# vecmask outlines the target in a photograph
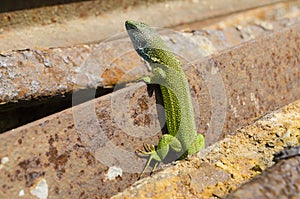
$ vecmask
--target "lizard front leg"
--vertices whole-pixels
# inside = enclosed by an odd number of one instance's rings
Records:
[[[169,134],[164,134],[160,140],[156,148],[147,144],[143,145],[145,150],[140,150],[136,151],[144,155],[149,155],[149,158],[140,176],[141,177],[149,166],[152,160],[156,161],[151,173],[153,172],[161,161],[163,161],[169,152],[170,148],[175,151],[179,153],[182,149],[182,146],[179,140],[175,137]],[[157,84],[164,85],[165,83],[165,79],[166,75],[164,70],[158,67],[154,67],[152,73],[153,71],[153,76],[146,76],[138,79],[140,80],[138,81],[143,81],[148,84]]]

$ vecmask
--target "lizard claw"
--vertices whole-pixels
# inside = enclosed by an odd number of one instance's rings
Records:
[[[144,150],[140,149],[138,149],[137,148],[136,153],[139,153],[145,155],[151,155],[154,151],[155,153],[155,147],[154,145],[144,144],[143,143]]]
[[[138,179],[140,179],[148,167],[149,167],[150,163],[152,160],[156,162],[155,163],[151,171],[150,175],[154,172],[156,168],[162,160],[160,158],[156,151],[156,147],[154,145],[144,144],[143,143],[144,150],[138,149],[137,148],[136,152],[139,157],[141,155],[145,155],[149,156],[148,159],[148,160],[145,166]]]
[[[155,151],[155,146],[153,145],[150,146],[149,144],[144,144],[144,148],[146,152],[151,152]]]
[[[142,177],[144,173],[149,166],[151,161],[154,160],[156,161],[150,173],[150,175],[151,175],[159,164],[160,160],[161,161],[159,157],[156,152],[155,147],[154,145],[144,144],[143,143],[144,150],[140,149],[137,149],[136,152],[138,156],[141,155],[145,155],[149,156],[148,160],[143,170],[140,175],[139,174],[138,180]]]

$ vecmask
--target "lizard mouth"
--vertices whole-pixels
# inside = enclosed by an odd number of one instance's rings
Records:
[[[132,30],[136,29],[136,26],[134,24],[136,23],[134,21],[128,20],[125,22],[125,26],[127,30]]]

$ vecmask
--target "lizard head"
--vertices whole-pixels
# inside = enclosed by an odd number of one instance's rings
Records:
[[[161,63],[161,59],[160,61],[161,56],[164,52],[169,51],[163,41],[155,30],[150,27],[144,23],[130,20],[129,20],[125,22],[126,29],[129,35],[135,49],[138,54],[145,60],[151,64],[152,63]]]

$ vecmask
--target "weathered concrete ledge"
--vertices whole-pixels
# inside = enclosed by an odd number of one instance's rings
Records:
[[[136,182],[133,186],[113,197],[114,199],[127,198],[222,198],[228,193],[233,191],[243,183],[258,175],[267,168],[273,165],[273,155],[287,146],[297,146],[300,142],[300,101],[297,101],[278,110],[264,116],[260,118],[252,124],[239,129],[235,135],[228,136],[223,140],[206,149],[199,152],[197,156],[193,156],[186,160],[177,162],[152,176]],[[255,198],[256,194],[264,193],[262,198],[299,198],[299,157],[281,162],[271,168],[266,170],[263,175],[257,178],[251,185],[247,192],[251,198]],[[243,197],[237,197],[239,192],[228,198],[246,198],[248,195],[238,195]],[[272,189],[268,189],[268,185],[259,183],[267,183],[272,183]],[[290,180],[281,180],[285,175],[289,175]],[[259,192],[252,191],[258,187],[260,188]],[[277,179],[271,182],[268,179]]]

